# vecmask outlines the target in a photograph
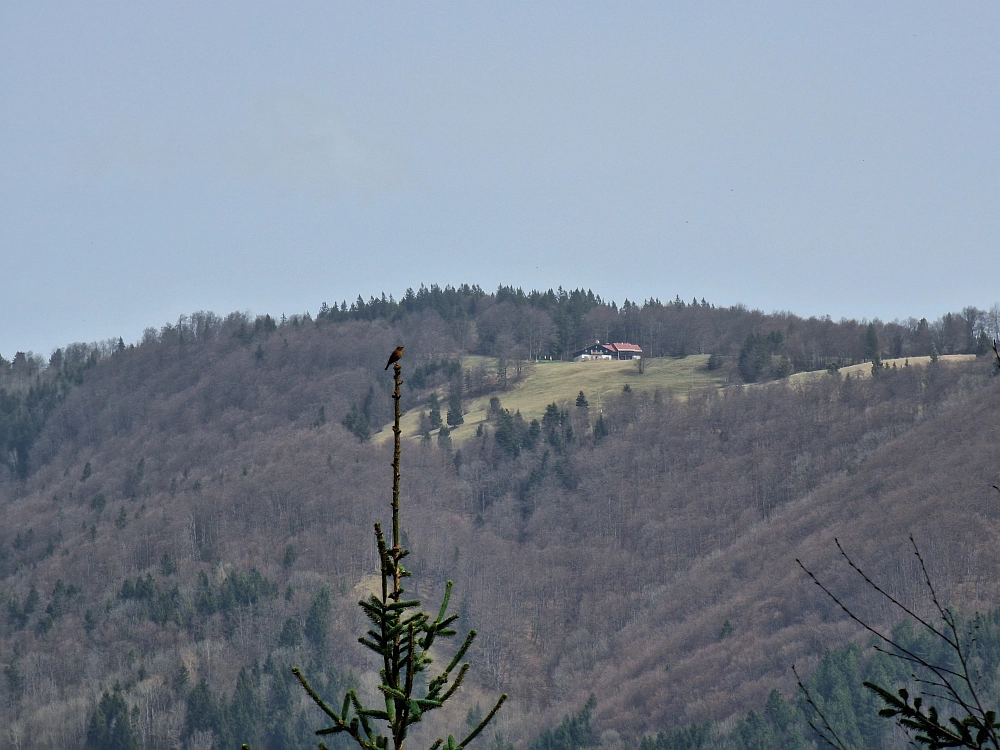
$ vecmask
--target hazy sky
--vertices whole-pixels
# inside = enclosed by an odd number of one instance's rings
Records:
[[[290,314],[385,291],[397,296],[421,283],[585,287],[614,300],[684,297],[813,315],[890,318],[939,314],[971,304],[987,308],[1000,297],[1000,4],[994,3],[430,3],[0,2],[0,355],[28,349],[44,355],[67,342],[140,337],[143,330],[197,310]]]

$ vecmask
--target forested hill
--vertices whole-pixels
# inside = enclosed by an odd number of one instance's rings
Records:
[[[491,294],[476,286],[440,287],[434,285],[407,291],[399,301],[384,295],[331,307],[323,302],[316,319],[337,322],[364,320],[398,322],[416,314],[432,313],[444,322],[456,345],[464,351],[494,356],[524,350],[521,356],[563,358],[595,340],[632,342],[641,345],[648,355],[682,357],[696,352],[736,357],[767,347],[768,353],[788,357],[794,372],[869,360],[881,350],[885,357],[925,356],[932,354],[983,353],[1000,330],[1000,305],[986,311],[970,306],[930,323],[926,317],[894,322],[845,320],[834,322],[829,317],[804,319],[788,312],[766,314],[740,305],[722,308],[696,297],[689,304],[677,296],[671,303],[652,298],[641,303],[608,301],[588,290],[556,290],[524,292],[521,288],[501,287]],[[768,371],[744,367],[741,375],[767,379]]]
[[[390,481],[388,450],[364,441],[351,414],[377,426],[391,419],[386,354],[404,341],[404,409],[426,408],[432,395],[493,388],[498,402],[481,434],[456,449],[441,438],[406,447],[403,468],[404,523],[418,594],[432,596],[451,577],[465,626],[479,629],[469,694],[446,718],[460,724],[499,687],[512,693],[499,728],[520,746],[595,694],[594,726],[626,738],[762,707],[773,686],[790,693],[789,663],[807,666],[855,633],[847,622],[803,582],[793,559],[800,556],[851,594],[856,585],[829,566],[834,535],[859,548],[862,560],[906,594],[918,584],[901,546],[911,530],[921,540],[944,593],[959,606],[975,608],[995,600],[994,510],[1000,395],[990,359],[883,369],[865,380],[829,374],[807,382],[693,391],[677,401],[640,385],[598,404],[558,402],[534,423],[506,410],[499,369],[504,358],[547,356],[559,356],[590,340],[637,340],[653,354],[671,352],[668,341],[690,341],[690,350],[726,357],[735,383],[742,353],[767,341],[767,368],[791,360],[802,330],[832,331],[855,347],[846,359],[892,355],[891,325],[822,321],[681,303],[612,306],[585,292],[532,295],[429,288],[405,300],[325,309],[317,318],[195,314],[132,343],[67,347],[45,364],[24,354],[3,366],[0,588],[3,598],[3,747],[82,747],[95,717],[122,716],[145,747],[230,747],[237,739],[261,748],[313,748],[320,719],[287,676],[290,663],[304,664],[332,694],[350,684],[373,690],[373,666],[354,643],[365,627],[355,604],[376,568],[370,526],[387,514]],[[955,328],[959,315],[913,326],[901,353],[914,356],[926,329],[932,351],[972,347],[989,331],[990,315],[967,310],[973,327]],[[472,378],[461,358],[471,352],[493,357],[488,377]],[[846,355],[806,337],[819,366]],[[881,623],[890,616],[862,597]],[[575,332],[560,344],[565,319]]]

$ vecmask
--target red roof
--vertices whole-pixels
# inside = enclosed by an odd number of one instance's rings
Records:
[[[642,349],[638,345],[627,343],[610,343],[604,344],[597,342],[573,354],[574,357],[588,354],[592,355],[596,352],[602,352],[606,355],[616,356],[627,353],[642,354]]]

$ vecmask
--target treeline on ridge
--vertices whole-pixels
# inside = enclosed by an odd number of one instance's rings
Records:
[[[752,382],[785,377],[789,374],[887,358],[963,353],[986,354],[992,339],[1000,336],[1000,304],[987,311],[970,306],[930,322],[925,318],[889,322],[803,318],[787,312],[767,314],[738,305],[723,308],[702,300],[662,302],[654,298],[639,304],[627,300],[620,306],[587,290],[526,291],[501,285],[493,294],[467,284],[456,287],[431,285],[408,290],[399,301],[384,295],[331,307],[324,302],[314,319],[309,313],[276,319],[270,315],[194,313],[159,329],[147,328],[141,342],[126,345],[121,338],[93,344],[75,344],[54,351],[47,361],[38,355],[18,351],[10,362],[0,356],[0,461],[22,480],[30,470],[30,453],[53,406],[101,360],[155,344],[218,348],[224,342],[250,350],[259,365],[266,356],[288,358],[289,352],[277,352],[267,342],[276,335],[287,342],[290,330],[316,326],[342,338],[340,351],[325,355],[330,366],[361,366],[368,370],[370,385],[336,412],[338,419],[347,413],[361,436],[387,422],[385,399],[377,398],[374,359],[349,350],[356,345],[358,326],[372,326],[381,345],[407,341],[408,362],[414,367],[409,391],[422,390],[454,375],[447,370],[462,354],[473,353],[499,358],[505,386],[508,361],[518,373],[526,362],[542,358],[563,359],[595,340],[639,343],[646,357],[710,354],[709,368],[726,368],[733,381]],[[326,420],[326,408],[312,416],[316,421]]]
[[[397,301],[391,296],[372,297],[330,307],[324,302],[316,316],[321,321],[371,320],[399,321],[411,315],[432,312],[445,322],[459,350],[491,356],[510,350],[520,350],[522,357],[562,359],[595,340],[631,342],[641,345],[648,356],[682,357],[694,353],[736,358],[754,335],[765,340],[774,332],[781,336],[769,339],[774,352],[787,356],[794,372],[821,369],[834,362],[841,365],[871,360],[869,325],[873,326],[882,358],[985,352],[984,347],[1000,333],[1000,304],[987,311],[970,306],[930,322],[925,318],[889,322],[846,319],[836,322],[827,317],[805,319],[788,312],[768,314],[739,305],[723,307],[695,298],[689,303],[678,297],[666,303],[654,298],[638,303],[625,300],[621,306],[586,289],[525,292],[519,288],[501,286],[492,294],[475,285],[420,287],[416,292],[411,288]]]

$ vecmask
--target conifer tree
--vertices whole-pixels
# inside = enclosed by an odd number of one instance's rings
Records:
[[[318,653],[322,653],[326,645],[326,634],[330,618],[330,591],[329,586],[324,586],[315,596],[307,616],[304,631],[306,637]]]
[[[558,727],[543,732],[529,745],[529,750],[577,750],[595,745],[594,731],[591,725],[592,712],[596,705],[596,696],[592,693],[580,713],[572,716],[567,715]]]
[[[440,406],[437,393],[432,391],[429,398],[429,417],[431,429],[436,429],[442,426],[442,420],[440,412]]]
[[[464,423],[462,400],[462,385],[461,378],[458,378],[452,385],[449,396],[448,407],[446,418],[447,425],[451,427],[456,427]]]
[[[85,747],[89,750],[138,750],[140,745],[132,730],[128,708],[122,694],[122,687],[117,683],[111,693],[104,692],[98,705],[92,715],[88,728]]]
[[[217,703],[206,681],[203,677],[187,696],[187,705],[185,731],[188,735],[198,731],[207,731],[214,730],[220,721],[219,710]]]
[[[595,441],[599,441],[609,434],[609,430],[603,419],[603,415],[599,415],[593,427],[593,436]]]
[[[374,526],[381,576],[381,593],[358,603],[373,625],[358,642],[381,657],[382,662],[380,690],[384,701],[382,706],[364,706],[354,689],[348,690],[338,710],[325,702],[298,668],[292,671],[309,696],[331,721],[331,725],[315,733],[322,736],[346,733],[364,750],[403,750],[409,727],[422,720],[425,714],[442,706],[460,687],[469,669],[469,663],[460,663],[475,639],[476,631],[471,630],[445,668],[428,680],[418,679],[419,675],[431,671],[432,659],[428,653],[436,639],[456,636],[458,632],[451,627],[460,615],[447,613],[453,582],[447,581],[442,602],[435,617],[421,610],[421,600],[404,598],[403,580],[412,574],[401,563],[410,551],[401,546],[401,530],[399,516],[401,437],[400,416],[401,364],[397,361],[393,364],[395,386],[392,397],[395,403],[393,473],[391,508],[391,536],[387,540],[378,521]],[[429,750],[460,750],[479,735],[494,717],[508,696],[503,693],[487,715],[459,742],[450,734],[446,740],[438,737]]]
[[[452,447],[451,432],[450,428],[446,425],[442,425],[438,433],[438,446],[443,450],[450,451]]]
[[[866,330],[865,341],[865,358],[872,362],[873,366],[881,366],[881,351],[878,332],[874,323],[869,323]]]
[[[354,434],[361,442],[365,442],[369,440],[371,436],[371,430],[369,421],[363,410],[358,407],[357,403],[353,403],[350,410],[345,416],[342,421],[342,425]]]

